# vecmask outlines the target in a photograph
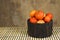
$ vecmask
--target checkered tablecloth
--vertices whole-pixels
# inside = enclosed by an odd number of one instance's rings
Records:
[[[60,27],[53,27],[53,33],[50,37],[44,38],[35,38],[28,36],[27,32],[27,28],[25,27],[0,27],[0,40],[60,40]]]

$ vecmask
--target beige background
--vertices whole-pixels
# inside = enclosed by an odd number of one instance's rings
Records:
[[[60,26],[60,0],[0,0],[0,26],[14,26],[27,27],[27,20],[29,17],[29,12],[34,9],[41,10],[43,10],[45,13],[50,12],[54,15],[53,20],[53,22],[54,26],[53,24],[54,27],[57,26],[55,27]]]

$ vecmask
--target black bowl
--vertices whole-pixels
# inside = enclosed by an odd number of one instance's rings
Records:
[[[27,32],[29,36],[33,37],[40,38],[48,37],[52,35],[52,29],[53,31],[52,27],[53,25],[53,21],[52,19],[49,23],[39,24],[38,23],[34,24],[29,21],[29,18],[27,21],[28,28]]]

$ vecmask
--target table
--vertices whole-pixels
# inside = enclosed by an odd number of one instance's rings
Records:
[[[59,37],[60,33],[60,27],[53,27],[53,33],[50,37],[44,38],[35,38],[28,36],[27,31],[27,27],[0,27],[0,40],[60,40],[60,35]]]

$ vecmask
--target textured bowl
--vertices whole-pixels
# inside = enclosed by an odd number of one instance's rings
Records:
[[[34,24],[29,21],[29,18],[27,21],[28,28],[27,32],[29,36],[33,37],[40,38],[48,37],[52,35],[52,29],[53,31],[52,27],[53,25],[53,21],[52,19],[49,23],[39,24],[38,23]]]

